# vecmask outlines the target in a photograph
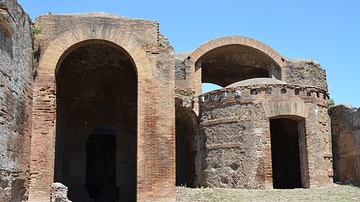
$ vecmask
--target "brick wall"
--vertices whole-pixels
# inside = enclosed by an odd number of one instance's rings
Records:
[[[60,71],[62,63],[70,53],[84,46],[100,44],[117,49],[130,59],[135,69],[137,80],[137,121],[136,125],[137,137],[137,183],[136,193],[138,201],[153,201],[154,199],[175,200],[175,143],[174,86],[174,72],[173,51],[167,40],[159,32],[157,22],[124,18],[101,13],[91,13],[93,14],[70,15],[47,15],[38,17],[35,24],[42,28],[42,33],[36,36],[35,47],[38,58],[36,65],[37,75],[35,81],[34,94],[33,127],[32,150],[32,162],[31,166],[32,174],[30,190],[30,199],[34,201],[45,201],[50,191],[49,186],[52,182],[54,175],[54,161],[56,129],[55,123],[56,113],[63,113],[57,111],[56,98],[56,72]]]

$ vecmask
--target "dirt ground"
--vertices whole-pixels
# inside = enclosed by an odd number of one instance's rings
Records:
[[[255,201],[337,201],[341,202],[350,201],[360,201],[360,187],[356,187],[347,185],[340,185],[334,184],[329,186],[320,188],[302,189],[291,189],[253,190],[224,189],[216,188],[195,188],[177,187],[177,194],[176,201],[190,202],[194,201],[209,202],[213,202],[222,201],[226,202]]]

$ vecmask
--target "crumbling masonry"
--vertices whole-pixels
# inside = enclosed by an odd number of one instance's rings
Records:
[[[0,0],[0,201],[110,201],[175,201],[176,185],[254,189],[289,188],[309,188],[327,185],[334,181],[360,185],[359,173],[360,161],[359,110],[338,106],[329,111],[329,97],[325,71],[314,61],[288,59],[280,55],[270,47],[256,40],[241,36],[221,37],[205,43],[190,53],[175,54],[167,39],[159,33],[159,25],[156,21],[134,19],[103,13],[48,15],[39,16],[32,25],[28,16],[15,0]],[[202,83],[214,83],[224,88],[202,94]]]

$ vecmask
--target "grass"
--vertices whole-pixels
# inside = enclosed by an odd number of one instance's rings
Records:
[[[346,185],[340,185],[335,184],[320,188],[302,189],[282,189],[260,190],[227,189],[213,188],[195,188],[177,187],[177,197],[176,201],[191,201],[212,202],[216,201],[227,202],[258,201],[329,201],[327,202],[334,201],[344,202],[351,201],[360,201],[360,188],[352,186]]]

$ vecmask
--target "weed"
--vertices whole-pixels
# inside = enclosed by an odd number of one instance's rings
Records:
[[[30,28],[30,32],[32,36],[39,34],[42,32],[42,28],[38,26],[34,25],[31,25]]]

